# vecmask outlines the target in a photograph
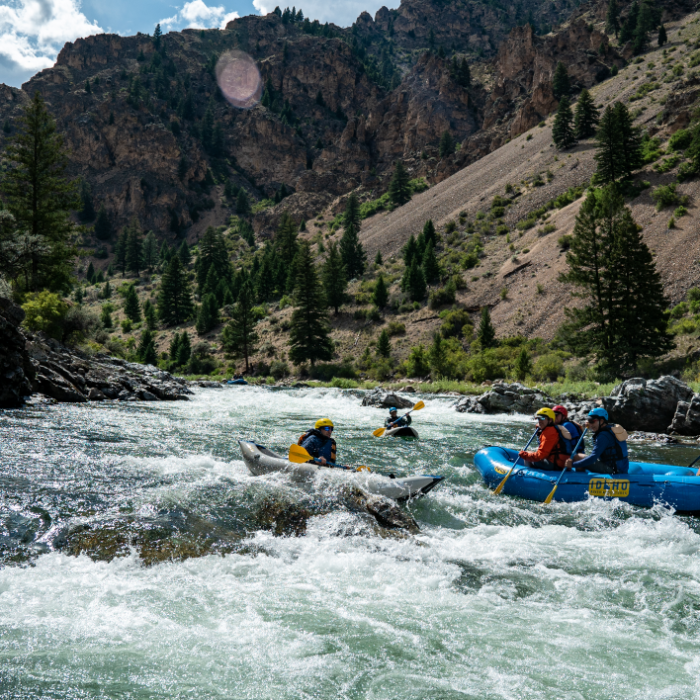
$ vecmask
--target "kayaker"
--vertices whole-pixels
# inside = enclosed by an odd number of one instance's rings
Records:
[[[592,453],[588,456],[580,453],[572,456],[566,463],[567,468],[573,468],[577,471],[588,471],[607,474],[625,474],[629,472],[629,466],[628,451],[626,442],[627,432],[619,425],[608,423],[609,416],[606,410],[600,406],[591,410],[588,415],[587,423],[589,431],[593,434],[594,445]]]
[[[583,427],[577,423],[568,420],[568,411],[563,405],[557,405],[552,408],[555,415],[555,426],[562,426],[567,429],[571,436],[571,440],[567,446],[569,454],[574,450],[583,432]],[[585,451],[585,442],[582,442],[580,446],[581,453]]]
[[[334,426],[331,420],[327,418],[323,418],[316,421],[314,428],[303,434],[299,439],[298,444],[304,448],[322,465],[331,464],[335,463],[336,459],[336,441],[331,437]]]
[[[399,427],[406,427],[411,425],[412,419],[410,415],[408,415],[398,418],[398,412],[396,407],[392,407],[389,409],[390,413],[389,419],[388,417],[385,422],[385,426],[387,429],[391,429]]]
[[[570,455],[567,451],[566,440],[570,440],[570,434],[562,425],[558,430],[555,426],[556,417],[553,410],[549,408],[540,408],[535,415],[538,427],[539,443],[538,449],[534,452],[520,451],[519,456],[525,461],[527,465],[537,469],[546,470],[559,470],[563,469],[566,461]]]

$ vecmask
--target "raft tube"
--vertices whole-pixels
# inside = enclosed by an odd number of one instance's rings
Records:
[[[229,385],[248,385],[247,381],[243,379],[237,379],[235,380],[230,380],[226,383]]]
[[[392,429],[384,431],[383,437],[409,437],[418,438],[418,433],[414,428],[407,426],[403,426]]]
[[[243,459],[250,472],[255,476],[276,472],[287,472],[298,478],[314,478],[321,470],[329,472],[333,471],[346,477],[368,492],[401,501],[424,495],[434,488],[445,477],[434,475],[422,475],[400,478],[395,478],[372,472],[346,470],[309,463],[300,464],[291,462],[284,457],[256,443],[247,441],[239,441]]]
[[[700,477],[695,476],[696,470],[685,467],[650,463],[630,462],[629,473],[625,474],[608,475],[591,472],[576,472],[568,470],[562,477],[552,500],[570,503],[586,500],[590,497],[599,497],[609,500],[614,499],[643,507],[651,507],[658,504],[669,506],[679,512],[696,515],[700,514]],[[520,460],[504,487],[502,493],[536,501],[543,502],[551,491],[561,471],[544,471],[524,467]],[[474,457],[474,464],[488,487],[495,488],[511,468],[518,455],[516,450],[494,446],[487,446],[478,451]]]

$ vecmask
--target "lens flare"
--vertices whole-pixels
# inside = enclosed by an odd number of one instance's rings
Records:
[[[262,78],[255,62],[248,54],[236,50],[224,53],[219,59],[216,66],[216,75],[218,84],[226,100],[235,107],[243,109],[249,109],[253,107],[259,102],[262,92]]]

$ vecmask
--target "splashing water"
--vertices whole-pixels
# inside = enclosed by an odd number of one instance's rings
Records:
[[[384,411],[361,407],[358,395],[334,390],[277,390],[234,387],[199,391],[190,403],[64,405],[0,413],[1,512],[0,520],[0,698],[356,698],[371,699],[650,698],[658,700],[700,698],[700,530],[695,519],[678,517],[660,507],[648,510],[600,500],[547,506],[492,494],[482,486],[470,459],[482,444],[524,445],[531,425],[524,417],[456,414],[451,399],[423,397],[427,407],[414,417],[421,441],[372,438],[371,431],[383,424]],[[300,484],[281,474],[252,478],[239,458],[236,440],[244,436],[282,452],[322,415],[334,419],[341,461],[390,468],[401,475],[427,471],[449,477],[427,497],[406,506],[422,528],[418,537],[392,537],[368,525],[361,515],[333,505],[333,483]],[[165,524],[178,526],[178,538],[205,531],[208,541],[235,542],[228,550],[146,564],[130,541],[112,557],[69,556],[57,545],[66,532],[127,518],[140,538]],[[278,537],[255,524],[256,505],[271,496],[306,505],[312,513],[302,537]],[[695,455],[688,447],[631,445],[635,459],[686,465]]]

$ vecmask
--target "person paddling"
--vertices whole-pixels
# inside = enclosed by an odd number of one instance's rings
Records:
[[[527,466],[542,470],[562,470],[569,456],[567,451],[566,440],[570,440],[570,434],[563,426],[555,427],[556,416],[551,408],[541,408],[536,412],[537,432],[539,439],[539,447],[535,452],[520,451],[519,455],[525,462]]]
[[[589,431],[593,433],[594,445],[593,451],[589,456],[579,453],[566,461],[566,468],[573,468],[577,471],[587,471],[606,474],[625,474],[629,472],[629,464],[627,444],[627,432],[619,425],[608,423],[609,416],[606,410],[600,407],[592,409],[588,414],[587,423]]]
[[[305,449],[318,462],[323,465],[336,463],[336,441],[331,437],[334,426],[331,420],[327,418],[323,418],[316,421],[314,428],[306,432],[298,439],[298,444]]]
[[[385,421],[385,428],[390,429],[401,427],[406,427],[411,425],[412,419],[410,415],[406,415],[400,418],[398,416],[398,412],[396,407],[392,407],[389,409],[390,415]]]
[[[555,415],[555,427],[562,426],[570,433],[571,437],[568,447],[569,447],[568,452],[571,453],[576,446],[583,432],[583,427],[577,423],[568,420],[568,411],[563,405],[557,405],[552,408]],[[582,442],[580,446],[581,452],[585,451],[585,442]]]

